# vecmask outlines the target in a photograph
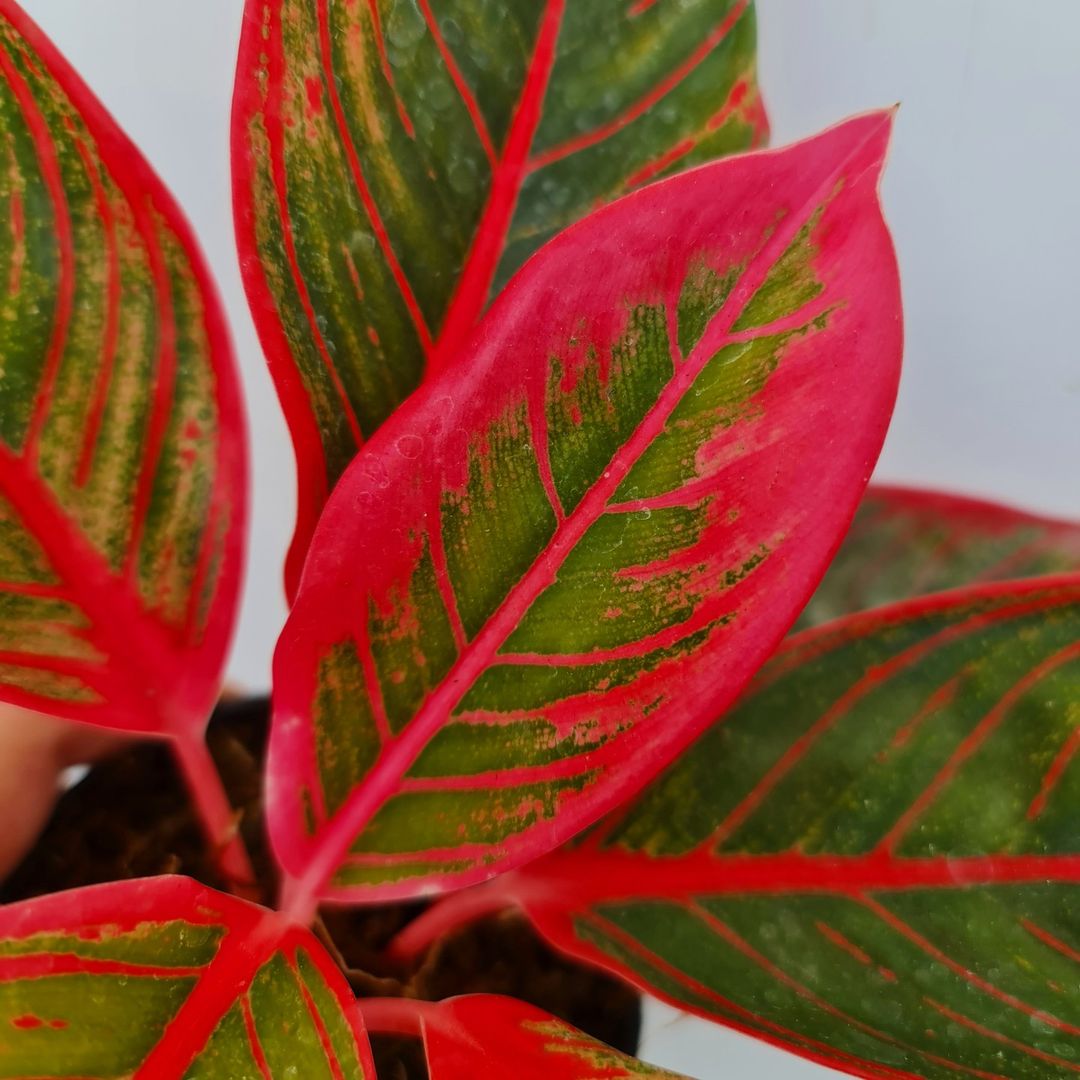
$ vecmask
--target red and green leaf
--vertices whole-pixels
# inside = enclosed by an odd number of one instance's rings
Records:
[[[852,514],[881,443],[894,398],[902,343],[896,264],[876,193],[892,116],[875,112],[788,149],[719,162],[631,195],[560,235],[529,263],[491,308],[461,362],[414,395],[358,456],[327,506],[276,658],[268,801],[270,830],[295,901],[401,897],[475,882],[554,847],[634,791],[685,746],[746,683],[803,606]]]
[[[1080,571],[1080,525],[1032,515],[1007,506],[944,493],[873,484],[864,498],[844,542],[796,627],[801,628],[825,623],[843,615],[965,585]]]
[[[298,526],[286,576],[293,591],[320,509],[357,449],[429,372],[442,366],[463,344],[491,296],[544,240],[594,209],[656,178],[763,142],[768,131],[755,80],[755,13],[749,0],[687,0],[681,3],[543,0],[464,4],[448,0],[342,2],[338,0],[248,0],[236,89],[233,148],[238,239],[249,298],[296,446],[300,481]]]
[[[217,893],[185,878],[165,876],[75,890],[0,908],[0,1076],[9,1077],[139,1078],[143,1080],[257,1080],[361,1080],[375,1076],[366,1036],[356,1014],[355,1001],[343,977],[312,934],[269,911]]]
[[[521,1080],[681,1080],[677,1075],[654,1067],[619,1052],[533,1006],[508,997],[478,994],[452,998],[436,1003],[403,999],[369,1000],[362,1003],[362,1012],[373,1034],[384,1033],[422,1039],[431,1080],[459,1080],[463,1078],[512,1076]]]
[[[0,698],[28,708],[128,731],[197,739],[215,699],[236,608],[245,517],[245,443],[237,376],[218,300],[187,225],[169,194],[81,80],[12,0],[0,2],[0,357]]]
[[[516,902],[556,947],[617,972],[670,1001],[856,1075],[871,1077],[1067,1077],[1080,1068],[1080,576],[973,587],[851,617],[791,638],[764,668],[742,701],[663,777],[575,845],[439,905],[398,943],[399,952],[412,952],[468,915]]]

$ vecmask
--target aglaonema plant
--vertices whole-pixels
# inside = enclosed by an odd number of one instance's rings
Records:
[[[419,1042],[431,1078],[665,1076],[526,1003],[486,993],[435,1000],[362,995],[318,909],[436,898],[387,947],[388,964],[416,965],[476,919],[515,909],[556,949],[689,1010],[847,1072],[869,1077],[1064,1077],[1080,1068],[1078,784],[1080,528],[957,497],[867,485],[893,408],[902,346],[899,276],[877,193],[894,114],[869,112],[786,149],[748,153],[768,132],[754,73],[754,8],[747,1],[480,4],[248,0],[237,79],[233,149],[238,246],[252,309],[296,444],[301,506],[285,579],[293,605],[277,651],[264,809],[281,890],[255,877],[203,739],[235,613],[245,518],[244,435],[235,370],[218,302],[186,224],[158,180],[81,81],[12,0],[0,0],[0,284],[1,698],[76,723],[169,740],[231,896],[175,875],[68,891],[0,908],[0,1077],[375,1077],[369,1034]]]

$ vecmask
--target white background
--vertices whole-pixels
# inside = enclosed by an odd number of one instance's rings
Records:
[[[1075,320],[1080,296],[1080,4],[1072,0],[759,0],[762,80],[777,145],[865,108],[902,102],[884,194],[903,272],[907,335],[906,366],[899,404],[878,475],[887,479],[958,488],[1047,512],[1080,515],[1080,371]],[[228,114],[242,0],[22,0],[147,154],[193,219],[225,296],[247,388],[254,461],[254,508],[249,579],[231,673],[235,681],[264,688],[274,639],[284,615],[279,573],[293,518],[294,484],[291,451],[244,301],[233,248],[228,177]],[[702,1077],[789,1080],[825,1076],[828,1071],[703,1023],[655,1009],[643,1053],[652,1060]]]

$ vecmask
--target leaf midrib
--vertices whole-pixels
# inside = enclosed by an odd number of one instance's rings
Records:
[[[425,380],[448,363],[460,349],[484,310],[505,244],[526,172],[526,164],[543,112],[543,104],[554,65],[566,0],[546,0],[544,11],[540,18],[536,42],[502,152],[493,169],[491,189],[436,340],[428,351]]]
[[[503,876],[486,886],[512,903],[563,911],[624,900],[676,900],[694,896],[823,894],[857,896],[870,892],[922,889],[961,889],[984,885],[1017,885],[1039,883],[1076,884],[1080,881],[1080,853],[1047,855],[1000,853],[971,856],[906,857],[879,850],[856,855],[806,854],[795,852],[760,854],[716,854],[705,848],[683,855],[658,855],[614,849],[598,850],[587,845],[552,853],[541,860]]]
[[[162,1037],[142,1063],[135,1075],[136,1080],[172,1075],[182,1076],[195,1061],[230,1008],[246,994],[259,971],[295,929],[285,924],[273,913],[263,910],[246,934],[244,926],[230,927],[213,959],[208,963],[201,978],[170,1021]]]

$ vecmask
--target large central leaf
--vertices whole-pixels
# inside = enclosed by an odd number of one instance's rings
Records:
[[[296,445],[300,475],[300,518],[288,576],[293,585],[325,497],[358,447],[429,371],[455,353],[497,288],[553,233],[647,181],[761,142],[766,132],[755,79],[755,18],[749,0],[682,0],[678,3],[623,0],[248,0],[237,82],[234,135],[237,225],[245,282]]]
[[[188,1080],[375,1080],[368,1045],[348,984],[312,934],[268,911],[223,895],[182,877],[166,876],[74,890],[0,909],[0,1077]]]
[[[559,843],[652,775],[736,694],[797,615],[849,520],[882,441],[896,388],[900,353],[899,295],[894,257],[876,194],[891,116],[863,116],[791,149],[714,164],[632,195],[563,233],[530,262],[490,310],[460,363],[415,395],[357,458],[326,509],[276,661],[269,808],[275,848],[298,896],[399,897],[480,879]]]
[[[469,915],[518,902],[555,946],[611,969],[678,1004],[858,1075],[872,1077],[1066,1078],[1080,1068],[1080,577],[976,587],[859,615],[794,637],[761,672],[740,704],[641,796],[572,846],[439,906],[398,945],[407,952]]]

